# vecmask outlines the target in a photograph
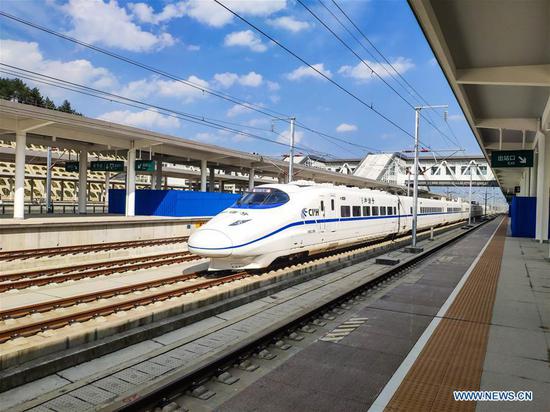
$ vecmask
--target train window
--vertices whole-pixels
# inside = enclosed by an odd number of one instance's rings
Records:
[[[269,188],[254,188],[252,192],[247,192],[231,206],[234,208],[271,208],[281,206],[289,201],[289,196],[281,190]]]
[[[323,213],[324,209],[324,201],[321,201],[320,204],[320,209]]]
[[[369,216],[371,215],[370,210],[370,206],[363,206],[363,216]]]
[[[386,215],[386,208],[385,206],[381,206],[380,209],[380,215]]]
[[[335,209],[335,203],[334,199],[331,199],[331,210],[334,211]]]
[[[361,207],[359,206],[353,206],[352,208],[352,212],[354,217],[359,216],[361,216]]]
[[[372,206],[372,215],[374,216],[378,216],[379,214],[379,207],[377,206]]]
[[[350,217],[351,213],[350,212],[350,206],[341,206],[341,217]]]

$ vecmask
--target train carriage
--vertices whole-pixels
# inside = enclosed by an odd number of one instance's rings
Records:
[[[412,228],[412,198],[369,189],[350,188],[341,186],[291,183],[262,185],[245,194],[236,203],[213,218],[191,235],[187,246],[192,253],[211,258],[209,270],[229,270],[256,269],[268,267],[275,259],[309,255],[381,238],[407,233]],[[468,219],[469,206],[466,202],[420,198],[418,202],[418,229],[432,227]]]

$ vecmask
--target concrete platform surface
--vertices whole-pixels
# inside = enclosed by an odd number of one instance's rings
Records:
[[[481,382],[481,390],[489,390],[533,391],[533,402],[478,402],[476,410],[480,412],[493,411],[550,411],[550,262],[544,260],[548,253],[548,244],[537,243],[531,239],[507,237],[493,312]]]
[[[336,410],[365,411],[370,408],[386,385],[478,255],[496,228],[501,219],[497,219],[425,261],[405,277],[404,281],[367,306],[347,315],[353,318],[369,318],[365,323],[340,339],[332,341],[321,339],[316,341],[279,366],[214,409],[221,411],[274,411],[299,410],[332,411]]]

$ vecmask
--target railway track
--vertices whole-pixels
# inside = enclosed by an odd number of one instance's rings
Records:
[[[250,276],[248,272],[241,272],[197,283],[174,288],[168,291],[159,292],[148,295],[127,300],[123,302],[114,303],[68,315],[58,317],[48,320],[43,320],[0,330],[0,343],[21,336],[30,336],[42,331],[60,328],[73,323],[86,321],[101,316],[106,316],[110,314],[157,302],[227,283]],[[55,309],[69,307],[77,304],[90,302],[152,288],[189,280],[199,277],[201,272],[182,275],[151,282],[145,282],[140,284],[86,294],[64,299],[60,299],[41,304],[30,305],[0,312],[0,317],[5,318],[17,318],[36,313],[50,311]]]
[[[22,336],[31,336],[41,331],[60,328],[75,322],[82,322],[96,317],[103,316],[175,297],[231,282],[253,275],[261,275],[273,270],[287,268],[298,264],[311,263],[327,257],[371,246],[381,241],[371,241],[295,260],[291,262],[284,262],[263,272],[255,271],[244,271],[208,280],[191,285],[185,285],[172,288],[166,291],[152,293],[145,296],[125,300],[121,302],[112,303],[96,308],[80,311],[46,320],[39,320],[11,327],[0,329],[0,343]],[[189,280],[203,276],[207,272],[197,272],[192,274],[181,275],[124,286],[116,288],[48,301],[43,303],[28,305],[0,311],[0,319],[17,319],[37,313],[43,313],[62,308],[66,308],[83,303],[95,302],[101,299],[105,299]],[[186,258],[190,260],[199,258],[193,255]]]
[[[187,393],[192,393],[193,388],[199,388],[210,379],[215,378],[235,365],[239,364],[245,360],[267,348],[272,344],[279,342],[299,330],[300,327],[322,321],[324,316],[333,317],[333,313],[341,313],[341,308],[349,308],[367,292],[389,281],[402,277],[417,265],[442,249],[451,245],[471,232],[484,225],[484,222],[474,227],[469,229],[434,247],[415,256],[409,260],[393,266],[375,278],[367,281],[338,296],[313,308],[304,309],[300,315],[282,325],[277,325],[258,335],[252,340],[246,340],[230,349],[226,350],[216,357],[212,356],[207,362],[199,363],[194,369],[167,382],[160,382],[156,385],[146,389],[142,387],[139,392],[129,393],[123,398],[108,406],[108,410],[134,411],[139,410],[154,410]]]
[[[71,254],[86,253],[109,250],[126,249],[130,248],[154,246],[175,243],[182,243],[188,240],[188,236],[183,237],[178,237],[153,239],[119,242],[114,242],[71,246],[44,248],[19,250],[0,252],[0,261],[8,261],[18,259],[22,260],[41,257],[61,256]]]
[[[79,265],[65,267],[8,274],[0,274],[0,293],[14,289],[21,289],[33,286],[40,286],[52,283],[59,283],[71,280],[76,280],[101,276],[111,275],[111,274],[176,264],[201,259],[199,256],[193,255],[189,252],[174,252],[165,254],[131,258]]]

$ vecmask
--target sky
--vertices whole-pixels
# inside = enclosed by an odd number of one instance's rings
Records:
[[[413,145],[415,104],[449,105],[446,123],[442,110],[424,110],[420,125],[420,139],[424,147],[436,150],[440,156],[451,154],[447,150],[464,149],[465,153],[480,153],[478,145],[408,5],[405,0],[335,0],[368,39],[392,65],[386,62],[339,11],[331,0],[303,0],[304,4],[339,36],[363,61],[346,48],[299,2],[292,0],[219,0],[327,76],[328,80],[276,44],[211,0],[158,1],[88,0],[3,0],[0,5],[2,11],[169,74],[165,77],[4,17],[0,16],[0,62],[125,97],[157,107],[137,108],[26,80],[29,84],[37,86],[58,104],[67,99],[84,115],[244,151],[279,156],[288,152],[289,123],[201,91],[205,89],[246,102],[263,111],[276,112],[280,118],[296,117],[297,152],[342,158],[362,157],[369,151],[409,151]],[[187,121],[180,115],[162,109],[208,118],[233,130],[221,130]],[[357,42],[334,18],[323,5],[335,14],[361,43]],[[321,136],[304,129],[302,125],[332,137]],[[405,84],[403,78],[422,96],[422,100]],[[191,82],[195,87],[182,83],[175,78]]]

